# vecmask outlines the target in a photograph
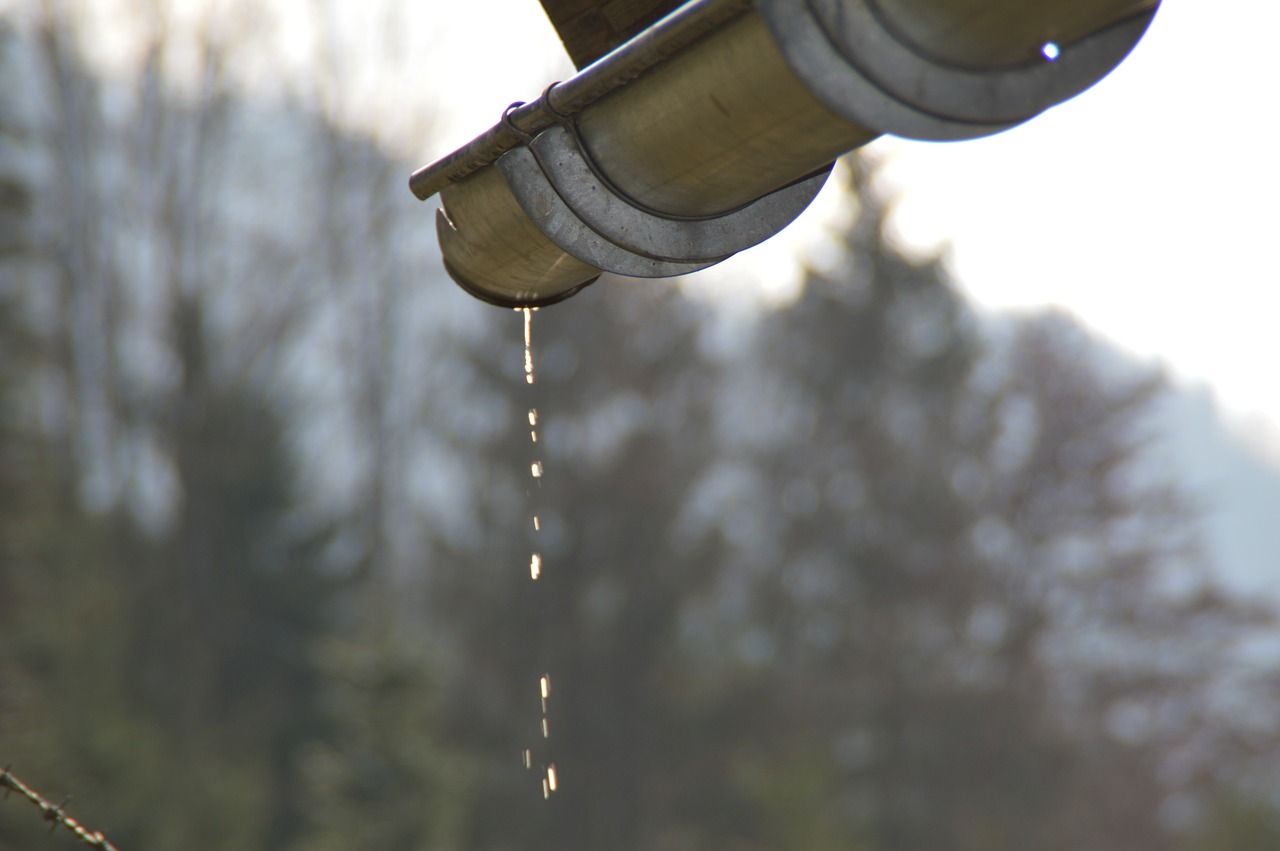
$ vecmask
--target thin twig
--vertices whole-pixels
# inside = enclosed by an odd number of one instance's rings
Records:
[[[112,851],[119,851],[101,832],[91,832],[76,820],[66,814],[65,808],[70,798],[55,806],[13,775],[7,765],[0,773],[0,788],[4,788],[4,796],[7,800],[11,791],[17,791],[41,810],[44,820],[51,824],[50,832],[60,825],[68,829],[88,845]]]

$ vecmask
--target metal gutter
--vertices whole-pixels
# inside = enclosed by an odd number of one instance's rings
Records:
[[[692,0],[565,82],[551,86],[535,102],[510,106],[501,121],[470,143],[413,174],[409,186],[419,199],[440,195],[437,229],[447,269],[465,290],[506,307],[542,305],[566,298],[606,271],[628,276],[663,277],[702,269],[785,228],[819,190],[834,159],[884,133],[925,140],[959,140],[997,133],[1076,95],[1109,73],[1138,41],[1154,13],[1157,0],[1039,0],[1012,8],[1007,0]]]

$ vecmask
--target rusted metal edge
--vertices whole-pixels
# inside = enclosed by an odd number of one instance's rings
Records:
[[[419,200],[425,201],[446,187],[495,162],[503,153],[522,144],[525,136],[532,136],[561,121],[561,117],[574,115],[609,94],[623,87],[642,74],[752,8],[752,0],[692,0],[646,29],[567,80],[548,88],[537,100],[509,109],[502,120],[462,147],[415,171],[409,178],[409,188]]]

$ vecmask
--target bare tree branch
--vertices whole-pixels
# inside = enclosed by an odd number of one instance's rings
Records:
[[[70,798],[55,806],[12,774],[7,766],[0,774],[0,785],[5,791],[5,798],[9,797],[10,792],[15,791],[22,795],[41,810],[44,820],[51,823],[50,832],[60,824],[88,845],[112,851],[119,851],[101,832],[92,832],[75,819],[66,814],[65,807]]]

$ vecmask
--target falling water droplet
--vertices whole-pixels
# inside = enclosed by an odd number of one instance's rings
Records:
[[[534,385],[534,369],[531,327],[533,314],[538,308],[523,308],[524,369],[526,384]],[[542,737],[549,740],[548,699],[550,692],[550,674],[543,674],[539,679],[542,715],[540,722]],[[557,779],[554,764],[546,766],[546,772],[541,781],[544,799],[548,799],[557,786]],[[538,444],[538,413],[536,408],[530,407],[527,413],[527,418],[531,443]],[[530,557],[529,568],[531,580],[538,580],[542,572],[542,558],[539,552],[533,552]],[[539,488],[544,473],[543,464],[540,460],[533,460],[530,465],[531,478],[539,480]],[[526,769],[531,769],[533,762],[531,749],[524,749],[523,760]],[[541,532],[541,525],[539,515],[533,514],[533,532]]]
[[[534,372],[531,343],[531,322],[532,314],[538,308],[523,308],[524,332],[524,366],[526,382],[529,384],[534,384]]]

